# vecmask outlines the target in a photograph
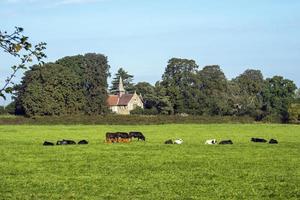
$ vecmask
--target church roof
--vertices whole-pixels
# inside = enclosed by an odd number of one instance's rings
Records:
[[[128,105],[129,101],[132,99],[133,95],[134,94],[123,94],[120,98],[118,104],[118,105],[123,106]]]
[[[110,106],[114,106],[118,105],[119,97],[118,95],[109,95],[107,101],[108,105]]]
[[[127,106],[131,99],[132,99],[133,95],[134,94],[124,94],[120,96],[118,95],[109,95],[107,100],[108,106]]]

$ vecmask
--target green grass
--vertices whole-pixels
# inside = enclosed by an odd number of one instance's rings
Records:
[[[190,125],[164,125],[124,126],[113,125],[83,126],[0,126],[0,199],[118,199],[122,200],[129,199],[300,199],[300,126],[292,125],[267,125],[263,124],[241,125],[236,124],[216,125]],[[133,142],[129,144],[104,144],[104,132],[138,130],[144,132],[147,142]],[[58,146],[48,147],[42,146],[43,140],[55,141],[60,139],[73,139],[77,141],[81,139],[86,139],[91,143],[86,146]],[[234,145],[220,145],[210,146],[204,145],[204,141],[211,138],[222,139],[233,139]],[[249,142],[250,138],[253,137],[274,138],[279,141],[279,145],[257,144]],[[164,141],[171,138],[181,138],[185,141],[183,145],[163,145]]]

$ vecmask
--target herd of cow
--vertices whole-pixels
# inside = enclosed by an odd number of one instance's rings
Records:
[[[128,132],[130,133],[124,132],[107,132],[106,134],[106,138],[105,142],[108,143],[127,143],[135,139],[143,141],[147,141],[144,135],[140,132]],[[77,144],[75,141],[71,140],[67,140],[63,139],[63,140],[58,141],[57,140],[56,145],[67,145],[84,144],[88,144],[88,140],[80,140]],[[211,145],[218,144],[222,145],[229,144],[233,144],[232,140],[223,140],[219,142],[218,143],[216,139],[205,140],[205,144]],[[177,139],[173,141],[172,139],[169,139],[164,142],[164,144],[182,144],[184,140],[180,139]],[[268,141],[267,140],[260,138],[251,138],[251,142],[265,143]],[[45,146],[52,146],[55,144],[46,140],[43,144]],[[278,141],[274,139],[270,139],[268,143],[271,144],[278,144]]]
[[[216,139],[209,139],[211,140],[207,140],[206,139],[205,144],[213,145],[214,144],[233,144],[232,140],[223,140],[218,143]],[[260,138],[251,138],[251,142],[264,143],[268,142],[267,141],[267,140]],[[271,144],[278,144],[278,141],[274,139],[270,139],[268,143]]]

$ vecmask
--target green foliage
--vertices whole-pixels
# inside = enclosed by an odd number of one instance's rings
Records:
[[[119,68],[117,73],[115,75],[111,83],[112,84],[110,90],[110,91],[112,94],[116,94],[118,91],[119,81],[120,77],[122,78],[123,82],[124,88],[126,91],[126,92],[130,93],[134,92],[133,75],[127,74],[129,73],[122,68]]]
[[[57,64],[49,63],[42,66],[33,66],[30,70],[26,72],[21,84],[22,85],[18,93],[18,97],[20,102],[23,107],[26,114],[30,116],[37,115],[62,115],[79,113],[82,109],[84,105],[83,99],[83,92],[80,87],[80,80],[78,76],[73,72],[69,69],[63,66]]]
[[[140,112],[133,115],[117,115],[113,114],[101,115],[80,115],[48,116],[34,116],[30,118],[29,117],[17,116],[14,118],[0,118],[0,125],[14,124],[12,125],[21,124],[44,125],[55,125],[62,124],[66,125],[83,124],[113,124],[117,125],[122,124],[126,125],[151,124],[201,124],[224,123],[254,123],[254,119],[246,116],[202,116],[190,115],[186,116],[176,115],[165,115],[158,113],[160,115],[154,115],[151,113],[156,112],[156,108],[154,107],[149,109],[147,108]],[[276,121],[267,121],[270,122],[278,122]]]
[[[300,123],[300,103],[293,103],[289,106],[288,111],[289,117],[289,121],[293,123]]]
[[[1,154],[0,173],[0,189],[1,199],[52,199],[114,199],[118,200],[145,199],[268,199],[299,199],[299,162],[300,126],[272,125],[234,125],[230,124],[222,125],[218,124],[204,125],[173,125],[131,126],[133,125],[113,126],[109,125],[95,126],[1,126],[0,131],[1,144],[0,149]],[[107,144],[103,142],[106,132],[117,131],[131,131],[134,130],[142,131],[146,137],[146,142],[134,142],[127,144]],[[84,139],[89,141],[89,145],[78,145],[45,147],[41,144],[46,140],[54,142],[63,138],[70,139],[77,141]],[[279,145],[255,144],[250,142],[250,138],[254,136],[268,139],[274,138],[279,141]],[[233,139],[233,145],[204,145],[204,141],[211,138],[222,139]],[[164,140],[182,138],[185,142],[181,145],[163,145]]]
[[[267,115],[278,115],[284,123],[288,121],[288,109],[291,103],[293,102],[295,94],[296,86],[291,80],[285,79],[283,77],[279,76],[274,76],[273,78],[269,78],[266,80],[265,87],[263,91],[263,110],[266,114]]]
[[[193,106],[193,101],[195,101],[195,94],[197,91],[194,86],[196,81],[196,74],[198,66],[194,60],[183,59],[177,58],[173,58],[168,61],[168,64],[162,77],[162,81],[160,84],[165,90],[165,96],[169,97],[170,102],[173,108],[174,113],[184,113],[191,109],[195,109]]]
[[[108,109],[106,104],[107,94],[107,81],[109,66],[107,63],[107,58],[101,54],[85,54],[84,56],[78,55],[78,56],[62,58],[55,63],[48,63],[43,66],[37,65],[33,66],[25,74],[20,85],[15,87],[16,93],[16,103],[17,107],[27,115],[29,116],[40,115],[75,115],[80,113],[91,114],[99,114],[106,113]]]
[[[23,28],[19,27],[15,27],[15,31],[13,33],[9,33],[6,31],[0,31],[0,47],[5,52],[19,59],[19,63],[11,67],[12,72],[6,79],[3,87],[0,87],[0,97],[5,98],[5,93],[12,93],[13,91],[12,85],[14,85],[13,81],[12,81],[18,71],[21,70],[27,69],[27,64],[31,63],[35,58],[39,64],[43,64],[42,59],[47,57],[44,52],[46,48],[46,43],[42,42],[36,45],[31,44],[29,41],[29,37],[22,35]]]
[[[231,99],[233,106],[236,110],[235,110],[234,114],[241,115],[248,115],[253,117],[257,119],[262,119],[262,111],[261,111],[263,104],[262,92],[265,86],[264,80],[261,71],[248,69],[242,74],[237,77],[231,81],[231,95],[232,93]]]
[[[109,111],[106,104],[107,96],[107,87],[108,89],[107,79],[109,75],[109,71],[110,65],[109,67],[107,59],[104,55],[98,54],[93,54],[85,54],[86,65],[83,78],[84,80],[84,88],[83,88],[85,96],[86,103],[85,108],[85,113],[90,114],[103,114]]]
[[[203,114],[208,115],[224,115],[228,114],[229,110],[229,105],[228,100],[229,102],[228,91],[228,82],[224,74],[218,65],[213,65],[211,66],[205,66],[202,70],[198,72],[198,87],[200,90],[199,97],[200,97],[198,101],[200,105],[199,108]]]

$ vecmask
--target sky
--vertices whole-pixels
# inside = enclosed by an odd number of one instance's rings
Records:
[[[106,54],[111,67],[110,71],[113,76],[118,68],[122,67],[134,76],[134,82],[146,81],[153,84],[160,80],[169,59],[175,57],[192,59],[196,61],[200,69],[207,65],[219,64],[228,79],[234,78],[248,69],[257,69],[261,70],[265,78],[280,75],[294,81],[299,88],[300,84],[300,0],[172,0],[0,0],[0,30],[13,31],[15,26],[24,27],[24,35],[29,36],[31,42],[36,43],[43,41],[47,43],[47,62],[54,61],[62,57],[92,52]],[[10,74],[10,66],[16,62],[11,56],[0,51],[0,84],[3,85],[3,80]],[[23,73],[19,73],[14,82],[18,82],[21,78]],[[0,99],[0,105],[7,104],[10,100],[4,101]]]

